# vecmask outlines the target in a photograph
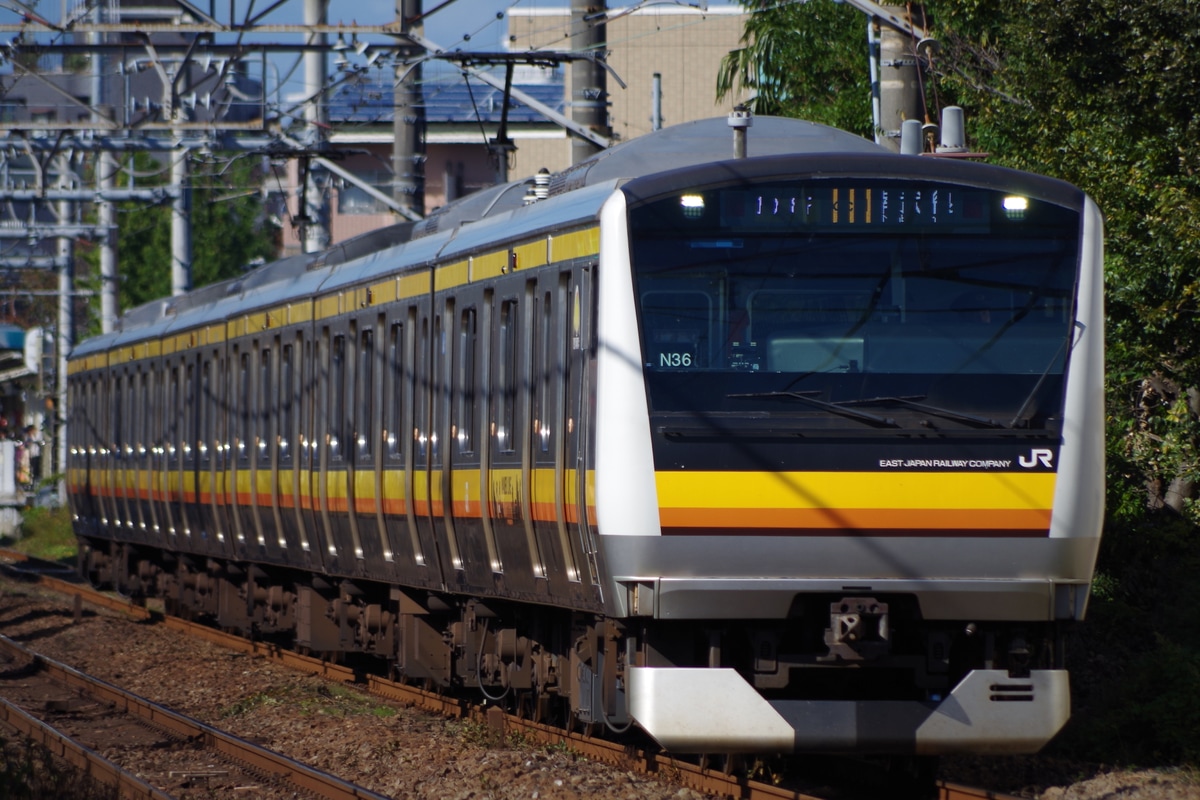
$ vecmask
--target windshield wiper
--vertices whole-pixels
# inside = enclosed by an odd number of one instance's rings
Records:
[[[795,400],[811,406],[878,427],[896,428],[901,427],[892,419],[845,407],[844,405],[832,403],[816,399],[802,392],[788,391],[770,391],[768,392],[736,393],[726,395],[727,398],[783,398]]]
[[[979,427],[996,428],[1006,427],[997,421],[938,406],[930,405],[916,401],[925,399],[924,394],[910,397],[886,396],[848,401],[843,401],[843,405],[875,405],[892,403],[933,415],[961,422]]]

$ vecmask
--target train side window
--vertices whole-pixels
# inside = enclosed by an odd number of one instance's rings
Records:
[[[228,381],[227,360],[221,359],[219,353],[214,356],[214,368],[213,393],[210,401],[213,423],[209,432],[212,441],[213,455],[217,470],[223,470],[227,460],[229,415],[228,410]]]
[[[359,333],[358,368],[356,372],[356,394],[357,403],[355,412],[354,431],[356,452],[360,458],[369,458],[372,451],[372,441],[370,433],[373,426],[374,400],[374,365],[375,355],[373,329],[364,329]]]
[[[431,381],[430,368],[430,325],[428,317],[422,317],[419,330],[420,339],[416,351],[416,367],[414,379],[413,432],[415,453],[417,464],[425,464],[429,437],[428,418],[429,403],[428,401]]]
[[[342,442],[344,438],[344,402],[346,363],[346,337],[340,334],[332,337],[330,345],[327,393],[328,398],[327,413],[329,456],[332,461],[340,461],[342,457]]]
[[[140,456],[146,454],[147,450],[146,444],[149,440],[151,424],[150,414],[141,414],[134,442],[135,452]],[[137,390],[138,407],[149,410],[153,408],[151,401],[151,379],[148,372],[140,372]]]
[[[460,319],[459,342],[459,352],[456,366],[455,417],[453,421],[454,435],[458,444],[458,451],[465,454],[473,452],[473,410],[475,406],[475,388],[477,340],[476,311],[473,307],[463,310]]]
[[[268,349],[263,349],[260,354],[259,373],[257,392],[258,397],[256,418],[258,422],[256,433],[256,446],[259,459],[261,465],[269,465],[271,454],[270,450],[271,430],[271,424],[273,417],[274,396],[272,382],[272,351]]]
[[[539,362],[539,373],[536,377],[537,387],[536,443],[542,453],[550,452],[552,436],[552,379],[557,368],[555,345],[556,336],[553,321],[554,306],[551,293],[547,292],[544,296],[538,332]]]
[[[167,458],[168,470],[175,459],[183,432],[181,428],[181,418],[183,414],[180,381],[180,371],[178,367],[171,367],[169,373],[169,396],[164,409],[168,415],[167,436]]]
[[[453,299],[446,300],[445,314],[436,314],[433,319],[433,337],[436,354],[430,366],[434,389],[433,393],[432,414],[428,427],[430,455],[436,465],[440,455],[441,433],[450,413],[449,407],[449,396],[453,355],[454,303]]]
[[[211,398],[212,392],[212,386],[211,363],[206,360],[201,363],[200,378],[199,429],[197,440],[198,457],[201,465],[207,470],[211,460],[208,443],[208,439],[213,429],[213,414]]]
[[[516,448],[513,439],[516,399],[516,338],[519,321],[516,300],[508,300],[501,303],[497,352],[498,364],[495,405],[495,416],[496,424],[495,433],[498,452],[511,453]]]
[[[316,442],[319,436],[317,415],[320,411],[321,397],[319,390],[320,381],[324,373],[322,361],[324,348],[319,340],[304,342],[304,354],[300,361],[300,423],[301,431],[298,443],[301,469],[310,469],[314,462]]]
[[[251,412],[250,407],[251,376],[250,353],[242,353],[239,359],[239,376],[237,384],[238,405],[237,410],[237,456],[240,463],[247,464],[249,457],[249,445]]]
[[[280,463],[291,463],[291,450],[290,445],[295,419],[295,382],[293,358],[294,349],[292,344],[286,344],[281,347],[280,362],[280,399],[278,445]]]
[[[197,425],[198,406],[195,399],[195,364],[187,363],[185,374],[185,392],[182,399],[184,407],[182,454],[183,460],[189,467],[195,465],[195,444]]]
[[[405,379],[404,326],[398,323],[391,326],[387,347],[387,396],[385,400],[385,408],[384,431],[387,453],[390,458],[402,457],[404,437],[400,434],[400,426],[403,420],[404,385]]]

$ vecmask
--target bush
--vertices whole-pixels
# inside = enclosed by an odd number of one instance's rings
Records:
[[[1074,715],[1071,724],[1051,749],[1087,761],[1132,766],[1200,765],[1200,635],[1200,617],[1194,612],[1200,602],[1200,531],[1181,516],[1165,510],[1110,520],[1102,549],[1088,618],[1078,630],[1067,661],[1072,674]]]
[[[19,530],[19,541],[15,544],[15,548],[32,556],[52,561],[73,560],[77,552],[77,544],[72,527],[70,511],[64,507],[51,508],[41,507],[24,509]]]
[[[21,742],[10,742],[0,738],[0,800],[115,800],[118,794],[116,788],[101,786],[92,779],[62,763],[45,748],[27,741]]]

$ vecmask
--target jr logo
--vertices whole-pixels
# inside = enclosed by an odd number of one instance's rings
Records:
[[[1053,451],[1048,449],[1032,449],[1028,457],[1023,455],[1018,457],[1018,461],[1021,467],[1026,468],[1031,468],[1036,467],[1039,463],[1046,468],[1052,468]]]

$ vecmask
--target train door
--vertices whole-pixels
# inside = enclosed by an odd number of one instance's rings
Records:
[[[254,407],[255,411],[254,450],[252,458],[252,501],[256,532],[261,552],[270,562],[283,563],[288,562],[288,544],[283,535],[280,514],[278,482],[276,478],[278,463],[280,397],[279,358],[279,337],[264,337],[255,342],[255,370]]]
[[[375,310],[357,316],[353,328],[355,339],[353,373],[347,389],[351,424],[348,460],[348,478],[349,510],[357,540],[362,550],[366,573],[380,580],[394,580],[395,549],[389,539],[383,516],[382,468],[383,454],[384,357],[386,353],[386,317]]]
[[[199,529],[197,545],[201,551],[213,555],[224,554],[225,538],[218,507],[220,441],[218,433],[218,417],[219,407],[217,400],[219,386],[220,364],[216,351],[207,350],[200,353],[198,359],[196,462],[196,500]]]
[[[590,267],[582,267],[562,277],[567,281],[566,311],[567,315],[565,414],[566,421],[564,442],[563,511],[568,528],[568,535],[581,559],[581,581],[592,586],[593,600],[600,600],[601,587],[597,554],[588,508],[588,432],[592,427],[590,398],[593,384],[592,332],[594,328],[592,279],[595,271]]]
[[[490,380],[490,423],[489,466],[486,483],[488,515],[497,546],[497,563],[492,569],[503,574],[505,587],[509,592],[530,595],[545,589],[545,564],[535,530],[528,490],[531,471],[526,465],[530,457],[529,436],[532,402],[532,291],[518,278],[503,285],[494,298],[492,365]]]
[[[228,509],[234,541],[234,551],[237,558],[248,558],[256,539],[247,509],[250,498],[250,452],[252,445],[250,440],[252,385],[252,351],[244,341],[232,345],[228,362],[229,424],[230,451],[227,464],[228,470],[227,489]]]
[[[455,298],[445,298],[440,301],[435,297],[435,308],[432,318],[433,351],[430,366],[431,388],[428,459],[429,467],[429,517],[439,553],[443,581],[448,587],[465,588],[464,561],[458,541],[452,511],[451,470],[452,434],[451,430],[452,376],[454,367]]]
[[[140,410],[135,423],[133,449],[137,459],[140,476],[137,504],[139,508],[140,522],[145,536],[152,541],[161,536],[164,527],[159,520],[157,491],[159,487],[159,433],[157,427],[161,419],[158,409],[157,386],[157,370],[145,363],[138,371],[131,388],[132,394],[129,399]]]
[[[187,360],[177,355],[163,360],[168,384],[169,403],[165,408],[169,416],[169,433],[165,446],[165,458],[164,490],[168,516],[172,522],[172,547],[186,551],[191,549],[189,545],[191,532],[186,507],[186,481],[188,477],[186,455],[192,406],[187,397],[189,372]]]
[[[100,476],[102,516],[102,529],[106,537],[113,538],[117,535],[119,518],[117,511],[116,482],[117,454],[117,400],[115,387],[119,378],[114,370],[104,370],[95,386],[97,393],[95,403],[101,428],[99,449],[101,453],[98,472]]]
[[[421,330],[428,323],[427,304],[404,306],[389,319],[384,359],[386,380],[383,417],[383,445],[386,450],[382,489],[385,522],[394,557],[394,568],[398,582],[437,589],[441,583],[431,531],[426,522],[427,479],[425,453],[418,432],[425,415],[417,410],[427,401],[422,382],[428,357],[428,337]],[[421,493],[421,506],[417,501],[418,488]]]
[[[154,512],[158,522],[157,540],[169,546],[175,546],[175,520],[170,493],[170,469],[172,462],[170,455],[175,439],[175,429],[179,424],[179,380],[178,373],[173,374],[166,360],[157,360],[154,365],[154,401],[150,409],[152,438],[154,436],[154,456],[150,459],[153,470],[149,491],[154,499]]]
[[[528,488],[539,546],[545,561],[550,593],[563,598],[577,594],[580,577],[578,558],[566,528],[564,495],[566,406],[567,287],[566,276],[545,270],[536,284],[531,280],[533,316],[533,351],[532,420],[526,465],[530,473]]]
[[[339,574],[352,575],[358,572],[363,553],[350,525],[347,490],[347,442],[349,434],[346,385],[351,376],[352,328],[326,326],[321,329],[319,345],[319,368],[313,419],[317,449],[316,478],[314,490],[319,522],[326,539],[330,570]]]
[[[278,437],[275,470],[276,480],[274,490],[278,507],[278,523],[290,555],[289,559],[310,568],[320,566],[319,547],[315,553],[305,522],[303,499],[309,494],[302,490],[307,473],[303,472],[301,455],[304,439],[301,432],[302,407],[301,394],[303,370],[302,363],[305,341],[301,331],[288,331],[280,338],[278,366]]]
[[[197,379],[196,360],[194,352],[187,352],[179,359],[180,407],[179,437],[174,459],[178,470],[176,497],[176,509],[181,535],[186,541],[186,549],[195,553],[200,531],[196,502],[197,466],[195,450],[198,422],[199,405],[196,396]]]
[[[232,407],[231,402],[230,377],[231,372],[229,352],[223,348],[212,352],[210,383],[211,391],[209,406],[212,410],[211,437],[211,460],[210,464],[212,485],[211,507],[215,531],[221,546],[221,552],[231,556],[235,555],[237,542],[232,519],[232,501],[230,479]]]
[[[459,585],[456,562],[457,552],[449,552],[450,543],[445,539],[442,474],[442,439],[445,435],[439,424],[446,419],[445,379],[443,374],[446,369],[444,317],[446,310],[444,306],[435,312],[432,306],[422,303],[418,311],[414,411],[413,453],[411,497],[413,501],[418,537],[425,546],[425,557],[437,576],[437,585],[443,588]]]
[[[483,503],[485,478],[482,456],[487,437],[483,431],[488,402],[486,386],[491,294],[466,285],[458,292],[453,314],[447,313],[448,335],[448,427],[443,459],[443,507],[447,530],[451,531],[461,560],[464,583],[475,591],[490,592],[495,588],[493,575],[499,562],[489,518]]]
[[[135,385],[136,367],[126,365],[116,373],[113,381],[115,397],[114,407],[116,468],[115,475],[116,516],[120,538],[142,540],[144,533],[136,526],[136,497],[138,473],[133,445],[134,437],[130,427],[135,416],[132,393]]]
[[[297,346],[304,348],[299,363],[299,384],[300,418],[297,423],[299,432],[297,504],[298,508],[298,525],[305,532],[314,549],[319,550],[321,560],[332,572],[336,550],[325,529],[319,506],[318,466],[321,458],[318,449],[318,403],[325,381],[324,376],[326,368],[321,337],[308,336],[298,341]]]

